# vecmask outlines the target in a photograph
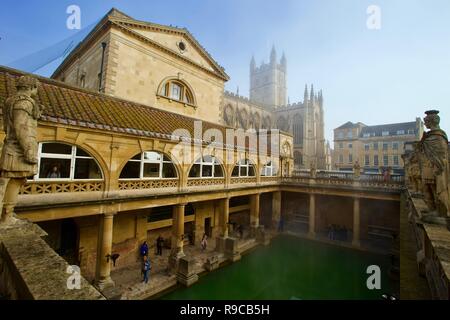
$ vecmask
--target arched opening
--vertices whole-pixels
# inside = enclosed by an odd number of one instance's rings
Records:
[[[38,174],[33,178],[36,180],[62,180],[66,181],[77,180],[99,180],[103,179],[103,174],[100,167],[95,159],[88,153],[81,148],[74,145],[56,142],[45,142],[39,144]]]
[[[224,171],[222,166],[218,159],[213,156],[208,155],[200,158],[193,164],[189,172],[189,178],[224,178]]]
[[[152,151],[146,151],[136,155],[127,162],[120,174],[119,179],[170,179],[177,178],[177,171],[171,159],[163,153]]]
[[[160,85],[159,93],[160,95],[170,99],[194,105],[195,103],[195,99],[192,91],[187,84],[182,81],[178,79],[171,79],[167,80]]]
[[[247,159],[242,159],[237,163],[233,169],[232,173],[232,177],[254,177],[255,175],[255,169],[253,164]]]
[[[303,121],[302,117],[298,114],[294,116],[293,124],[294,144],[302,146],[303,145],[303,141],[304,131]]]

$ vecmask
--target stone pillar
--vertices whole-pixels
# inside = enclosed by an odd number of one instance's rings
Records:
[[[281,191],[277,191],[272,193],[272,227],[274,230],[278,230],[279,228],[280,221],[281,217],[281,209],[282,195]]]
[[[169,270],[172,272],[176,272],[178,265],[178,260],[186,255],[183,253],[184,239],[184,226],[185,204],[179,204],[174,206],[173,207],[173,216],[172,229],[171,248],[171,252],[169,258]]]
[[[256,232],[259,226],[260,214],[260,194],[253,194],[255,195],[250,195],[250,221],[251,233],[252,237],[256,237]]]
[[[230,198],[225,198],[220,200],[220,215],[219,220],[220,236],[216,238],[216,250],[220,252],[224,252],[225,248],[225,241],[228,237],[228,232],[229,210],[229,202]]]
[[[353,205],[353,238],[352,245],[355,246],[360,246],[360,199],[358,198],[354,198]]]
[[[309,236],[314,237],[315,237],[315,221],[316,211],[315,194],[310,193],[309,206]]]
[[[112,253],[113,231],[113,221],[114,213],[105,213],[101,218],[99,227],[98,242],[97,264],[96,279],[96,285],[101,289],[110,286],[115,285],[110,276],[111,264],[112,262],[110,256]]]
[[[228,237],[228,232],[229,212],[229,198],[226,198],[221,200],[221,215],[220,220],[221,230],[221,234],[220,232],[221,237],[226,238]]]

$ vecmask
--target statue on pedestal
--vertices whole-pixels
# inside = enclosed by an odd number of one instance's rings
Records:
[[[354,177],[355,179],[359,179],[361,174],[361,167],[358,160],[355,161],[357,162],[355,162],[353,167]]]
[[[317,168],[315,160],[312,160],[310,163],[310,177],[312,178],[316,178],[317,174]]]
[[[0,160],[0,197],[1,201],[0,223],[7,224],[14,222],[14,208],[17,202],[18,195],[22,186],[26,182],[26,178],[31,177],[37,174],[38,152],[38,146],[36,134],[37,128],[37,121],[42,113],[40,107],[36,102],[38,87],[38,80],[29,76],[22,76],[16,82],[17,92],[6,100],[3,107],[3,124],[5,133],[5,137]]]
[[[425,111],[426,115],[424,119],[425,127],[430,130],[425,132],[421,140],[417,146],[417,150],[422,181],[421,187],[425,201],[432,216],[444,217],[448,217],[449,207],[449,164],[448,141],[446,133],[439,128],[440,118],[438,115],[439,111],[433,110]]]

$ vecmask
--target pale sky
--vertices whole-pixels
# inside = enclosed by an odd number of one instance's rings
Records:
[[[187,28],[226,71],[231,79],[226,85],[226,89],[235,92],[238,85],[241,95],[248,96],[249,84],[249,62],[253,53],[258,65],[262,60],[267,61],[273,44],[277,47],[278,57],[285,51],[288,63],[288,94],[291,102],[302,101],[304,85],[313,83],[316,89],[323,89],[326,131],[325,136],[331,141],[333,137],[332,130],[347,121],[362,122],[368,125],[414,121],[416,117],[422,117],[425,110],[433,108],[441,111],[441,127],[450,134],[450,0],[317,0],[172,0],[169,5],[167,1],[153,0],[102,1],[88,0],[57,1],[45,0],[19,1],[3,0],[0,15],[0,65],[7,65],[18,58],[45,48],[75,34],[78,30],[70,30],[65,26],[68,15],[65,11],[69,5],[78,5],[81,10],[82,28],[100,19],[112,6],[137,19]],[[369,16],[366,11],[370,5],[377,5],[381,11],[381,30],[369,30],[366,23]],[[60,60],[36,72],[48,77]]]

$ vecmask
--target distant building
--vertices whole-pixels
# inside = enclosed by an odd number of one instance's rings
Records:
[[[378,172],[385,168],[392,168],[394,173],[403,173],[403,169],[404,165],[401,156],[404,152],[405,143],[420,140],[424,130],[422,120],[417,117],[415,122],[411,122],[368,126],[360,122],[356,123],[348,122],[334,130],[334,146],[333,169],[342,170],[352,170],[357,160],[365,172]]]

